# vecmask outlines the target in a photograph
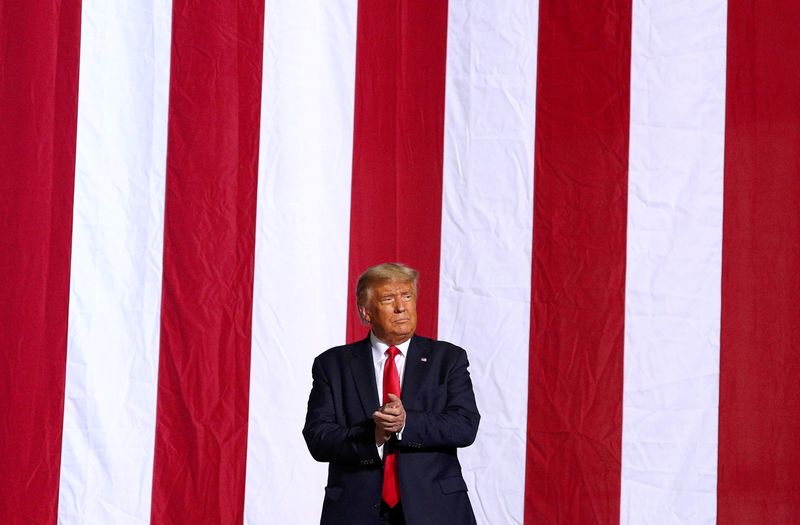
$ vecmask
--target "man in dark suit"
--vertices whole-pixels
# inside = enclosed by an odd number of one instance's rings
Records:
[[[368,268],[359,279],[357,289],[358,307],[362,320],[371,327],[369,336],[362,341],[330,349],[315,358],[312,370],[313,382],[303,434],[311,454],[316,460],[330,463],[321,520],[322,524],[365,524],[396,523],[412,525],[471,524],[475,521],[455,450],[474,442],[480,417],[475,403],[465,350],[448,343],[415,335],[416,324],[417,272],[403,264],[388,263]]]

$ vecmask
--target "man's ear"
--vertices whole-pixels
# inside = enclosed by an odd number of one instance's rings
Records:
[[[366,307],[367,306],[359,306],[358,309],[362,323],[366,324],[370,324],[371,322],[371,317]]]

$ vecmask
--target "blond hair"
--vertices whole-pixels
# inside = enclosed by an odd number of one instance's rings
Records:
[[[402,263],[383,263],[368,268],[358,278],[356,290],[357,306],[362,307],[367,303],[372,289],[376,286],[383,283],[389,282],[412,283],[415,295],[417,291],[418,271]]]

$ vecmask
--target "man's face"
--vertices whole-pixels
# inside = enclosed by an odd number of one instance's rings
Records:
[[[367,305],[360,307],[362,316],[370,325],[376,337],[390,345],[396,345],[403,342],[411,337],[415,331],[417,322],[416,305],[416,295],[413,283],[390,281],[373,287],[368,297]]]

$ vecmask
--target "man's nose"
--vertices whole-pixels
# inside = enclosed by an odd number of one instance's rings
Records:
[[[401,312],[405,310],[405,304],[403,300],[395,300],[395,311],[397,312]]]

